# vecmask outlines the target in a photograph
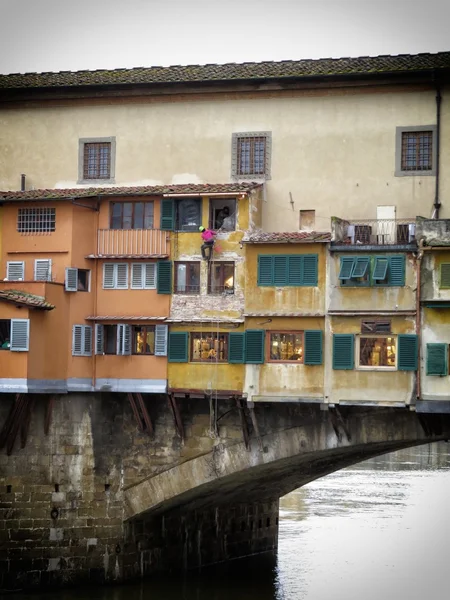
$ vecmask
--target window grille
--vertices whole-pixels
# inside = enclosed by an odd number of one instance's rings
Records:
[[[87,180],[90,179],[110,179],[111,175],[111,142],[96,142],[94,143],[84,143],[83,166],[83,178]]]
[[[253,132],[233,133],[232,138],[232,176],[236,178],[248,178],[252,177],[259,178],[270,179],[271,139],[271,132]]]
[[[56,212],[55,208],[18,208],[18,214],[17,231],[21,233],[41,233],[54,232],[55,228]]]
[[[433,135],[432,131],[402,132],[401,170],[406,171],[425,171],[432,170],[432,141]]]

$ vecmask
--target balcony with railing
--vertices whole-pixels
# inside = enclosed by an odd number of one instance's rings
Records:
[[[152,229],[99,229],[97,239],[97,254],[88,256],[91,258],[167,258],[169,255],[169,235],[167,231]]]
[[[332,246],[398,246],[414,246],[416,238],[416,226],[415,219],[373,219],[345,220],[337,218],[332,218]]]

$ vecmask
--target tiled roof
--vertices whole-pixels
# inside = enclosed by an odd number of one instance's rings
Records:
[[[0,201],[59,200],[69,198],[85,198],[101,196],[149,196],[153,195],[157,196],[167,194],[179,194],[183,195],[196,194],[206,195],[219,193],[232,194],[246,193],[262,185],[254,182],[247,182],[245,183],[203,184],[181,184],[150,186],[116,187],[112,186],[108,187],[97,187],[62,189],[43,189],[20,191],[0,191]]]
[[[327,232],[308,232],[304,231],[296,232],[273,232],[255,231],[245,235],[241,242],[250,243],[326,243],[331,241],[331,233]]]
[[[51,310],[55,308],[55,306],[46,301],[44,297],[31,294],[17,290],[0,290],[0,300],[1,300],[33,308],[37,308],[45,310]]]
[[[413,55],[408,54],[398,55],[385,55],[370,57],[306,59],[295,61],[289,60],[277,62],[237,63],[159,67],[160,66],[125,69],[45,73],[32,73],[0,75],[0,89],[37,88],[52,88],[101,85],[116,86],[134,84],[166,84],[177,83],[280,79],[318,77],[367,75],[393,73],[416,72],[450,68],[450,52],[441,52],[436,54],[425,53]]]
[[[96,321],[122,321],[126,322],[131,321],[164,321],[168,317],[160,316],[113,316],[103,315],[101,316],[87,316],[85,320]]]
[[[87,259],[145,259],[149,259],[168,258],[169,255],[167,254],[119,254],[115,255],[111,254],[106,255],[104,254],[91,254],[84,257]]]
[[[324,316],[324,313],[318,312],[293,312],[271,311],[262,311],[260,312],[250,312],[242,314],[245,317],[295,317],[316,316]]]
[[[166,320],[167,323],[205,323],[209,324],[214,323],[214,324],[227,323],[242,323],[245,321],[242,319],[222,317],[205,317],[183,318],[177,318],[171,317]]]

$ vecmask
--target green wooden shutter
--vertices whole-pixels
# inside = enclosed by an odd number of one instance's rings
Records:
[[[323,346],[322,339],[323,338],[321,330],[304,330],[304,365],[322,365],[322,350]]]
[[[444,343],[429,343],[427,346],[426,369],[426,375],[431,376],[444,376],[448,375],[448,345]]]
[[[157,266],[157,293],[162,294],[172,294],[172,261],[158,261]]]
[[[333,334],[333,369],[338,370],[350,370],[354,368],[354,334]]]
[[[376,257],[375,260],[374,270],[373,272],[372,279],[378,281],[382,281],[386,278],[389,262],[388,258],[384,257]]]
[[[301,285],[306,286],[317,286],[318,282],[318,255],[303,255],[303,276]]]
[[[274,279],[273,274],[273,256],[269,255],[258,255],[258,277],[257,282],[258,286],[274,286],[273,279]]]
[[[160,209],[160,229],[170,231],[174,230],[175,212],[175,203],[173,199],[169,198],[165,198],[161,200]]]
[[[300,255],[289,255],[288,258],[288,285],[293,286],[301,286],[303,278],[303,257]]]
[[[392,286],[405,286],[405,255],[399,255],[397,256],[389,256],[389,268],[388,270],[389,274],[388,284]]]
[[[260,364],[264,363],[264,352],[265,330],[247,330],[245,333],[245,362],[249,364]]]
[[[348,280],[351,278],[351,274],[353,269],[354,261],[355,263],[355,258],[351,257],[341,257],[340,262],[340,270],[338,278],[341,280]]]
[[[288,285],[288,256],[282,255],[273,255],[273,262],[274,265],[273,270],[273,281],[275,286],[284,286]]]
[[[398,356],[398,370],[407,371],[416,371],[418,367],[418,336],[413,334],[410,335],[406,334],[402,334],[397,337],[398,350],[397,348]]]
[[[450,263],[442,263],[440,266],[440,288],[450,288]]]
[[[244,363],[245,337],[245,333],[241,332],[230,332],[229,337],[228,362],[232,364],[239,364]]]
[[[352,278],[359,278],[364,277],[368,269],[369,263],[369,257],[357,257],[354,263],[351,275]]]
[[[168,345],[168,362],[180,363],[183,362],[188,362],[188,332],[169,332]]]

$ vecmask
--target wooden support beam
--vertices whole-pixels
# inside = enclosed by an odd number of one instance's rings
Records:
[[[249,447],[249,434],[247,422],[242,402],[240,398],[236,398],[236,404],[239,410],[239,413],[244,443],[247,450]]]
[[[33,396],[29,397],[25,408],[25,412],[23,421],[21,425],[20,431],[21,439],[21,449],[25,448],[27,441],[28,435],[31,419],[32,411],[34,404],[35,400]]]
[[[184,442],[185,436],[184,429],[179,408],[177,401],[173,393],[167,395],[168,402],[170,410],[171,410],[177,432],[183,442]]]
[[[142,414],[142,417],[146,427],[146,429],[149,435],[154,435],[154,430],[153,425],[149,414],[144,400],[141,393],[136,393],[137,402]]]
[[[17,414],[18,407],[21,400],[21,394],[16,394],[15,400],[12,403],[10,411],[2,429],[0,433],[0,448],[3,448],[9,435],[13,422],[14,423],[16,412]]]
[[[18,401],[18,407],[6,441],[6,446],[7,456],[11,455],[18,432],[23,420],[26,410],[28,402],[28,399],[26,395],[20,394],[21,397]]]
[[[141,432],[144,428],[142,420],[139,414],[137,406],[134,397],[132,393],[128,393],[127,396],[129,401],[136,420],[138,427]]]
[[[251,417],[252,423],[258,442],[259,447],[261,452],[263,452],[263,446],[260,433],[259,426],[257,420],[256,413],[254,407],[252,406],[253,407],[248,407],[249,412]]]

